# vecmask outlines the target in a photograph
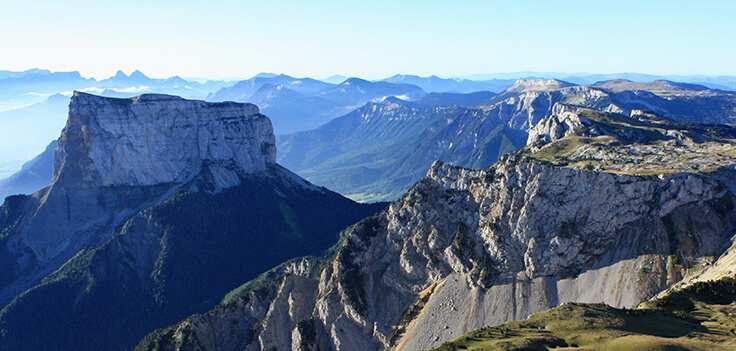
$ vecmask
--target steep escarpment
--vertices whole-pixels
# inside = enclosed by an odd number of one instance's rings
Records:
[[[509,158],[488,170],[468,170],[437,162],[420,182],[383,212],[352,227],[335,257],[318,276],[287,269],[281,278],[203,316],[193,317],[144,341],[139,349],[181,349],[185,350],[294,348],[301,349],[428,349],[480,327],[523,318],[566,302],[603,302],[618,307],[634,307],[680,279],[685,268],[703,256],[719,254],[736,228],[736,209],[730,188],[713,176],[683,173],[652,176],[616,174],[545,165],[531,160]],[[220,321],[233,320],[227,327]]]
[[[89,187],[125,185],[131,186],[150,185],[173,182],[182,182],[199,173],[204,162],[210,163],[241,172],[252,172],[265,170],[266,164],[276,162],[275,140],[269,118],[259,114],[258,108],[251,104],[225,103],[210,103],[187,100],[174,96],[158,95],[144,95],[130,99],[104,99],[77,91],[72,99],[67,125],[62,135],[55,160],[54,173],[55,181],[63,184]]]
[[[0,311],[0,350],[129,350],[143,335],[194,313],[211,309],[224,294],[268,269],[295,256],[318,254],[335,243],[340,229],[378,211],[383,205],[361,205],[306,181],[273,162],[276,156],[270,122],[252,105],[232,103],[208,103],[158,95],[126,99],[111,99],[77,93],[71,103],[69,122],[57,146],[54,180],[50,187],[29,196],[11,196],[0,209],[0,258],[3,307]]]

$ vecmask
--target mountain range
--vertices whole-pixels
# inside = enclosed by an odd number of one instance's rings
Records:
[[[557,80],[528,79],[518,81],[500,94],[489,96],[484,101],[469,99],[479,93],[451,96],[468,98],[465,105],[458,99],[446,102],[455,106],[423,104],[422,100],[430,100],[429,95],[415,102],[389,99],[379,103],[371,103],[349,114],[334,120],[315,130],[277,137],[277,141],[280,151],[279,162],[310,180],[357,199],[368,201],[395,199],[425,174],[432,162],[437,159],[464,167],[485,168],[496,162],[502,154],[516,150],[526,143],[529,131],[541,120],[553,114],[557,102],[632,115],[651,113],[682,122],[696,121],[732,125],[736,119],[736,93],[709,89],[704,86],[663,81],[644,82],[640,83],[622,80],[609,81],[583,86]]]
[[[258,105],[272,118],[276,135],[287,134],[312,129],[349,112],[371,101],[379,101],[389,97],[397,97],[407,100],[417,99],[426,94],[422,89],[414,85],[383,82],[372,82],[357,78],[347,79],[339,84],[331,84],[308,78],[299,79],[283,75],[264,77],[256,77],[240,82],[233,86],[221,89],[207,97],[207,101],[227,101],[250,102]]]
[[[66,72],[52,72],[48,70],[36,69],[32,69],[21,72],[0,71],[0,112],[36,103],[51,95],[61,93],[68,95],[75,90],[99,93],[106,90],[124,93],[134,93],[139,95],[145,93],[157,93],[174,94],[189,98],[204,98],[210,92],[230,84],[232,82],[210,80],[203,83],[188,81],[176,76],[165,79],[153,79],[136,70],[129,76],[119,70],[113,77],[98,81],[93,78],[84,78],[78,71]]]
[[[703,86],[665,81],[639,82],[616,80],[581,86],[558,80],[527,79],[519,81],[498,95],[490,92],[459,93],[431,93],[414,100],[406,100],[391,96],[367,104],[316,129],[277,137],[280,163],[315,183],[362,201],[378,201],[395,199],[425,174],[432,162],[438,159],[465,167],[480,168],[487,167],[497,161],[500,155],[516,150],[526,143],[529,131],[542,118],[553,114],[553,107],[558,102],[629,114],[649,112],[683,122],[695,121],[733,125],[736,107],[736,93],[710,89]],[[253,94],[254,100],[273,101],[277,105],[261,104],[272,112],[309,111],[306,106],[335,108],[338,100],[332,101],[317,96],[307,97],[287,88],[265,84],[270,81],[291,82],[299,86],[312,84],[297,84],[293,78],[282,75],[252,78],[246,85],[254,89],[263,83]],[[352,91],[363,91],[366,96],[378,96],[402,91],[377,88],[373,83],[354,79],[328,89],[317,90],[321,96],[329,96],[345,90],[340,102],[351,101]],[[291,125],[306,127],[310,123],[303,119]],[[4,191],[12,194],[12,188]]]

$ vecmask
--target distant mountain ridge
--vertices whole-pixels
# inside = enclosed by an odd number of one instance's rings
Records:
[[[275,131],[279,135],[316,128],[371,101],[379,101],[389,97],[398,97],[409,100],[418,99],[426,94],[421,88],[411,85],[382,82],[372,82],[357,78],[350,78],[336,85],[307,78],[298,79],[284,75],[257,77],[239,82],[233,86],[221,89],[207,97],[207,101],[233,101],[254,103],[261,106],[262,110],[272,118]]]
[[[4,199],[9,195],[31,194],[49,185],[52,179],[53,165],[53,160],[57,141],[55,140],[47,146],[46,150],[37,156],[23,164],[19,171],[6,178],[0,180],[0,199]]]
[[[488,91],[498,93],[506,89],[513,84],[514,79],[496,79],[480,81],[456,78],[444,79],[434,75],[427,77],[422,77],[414,75],[404,75],[398,74],[383,80],[384,81],[394,83],[402,83],[415,85],[420,87],[425,91],[429,93],[435,92],[468,93],[480,91]]]
[[[156,93],[173,94],[189,98],[195,98],[204,99],[208,93],[230,84],[231,82],[211,80],[202,83],[186,80],[177,76],[164,79],[158,79],[150,78],[138,70],[133,72],[129,76],[119,70],[114,76],[99,81],[93,78],[84,78],[78,71],[64,72],[52,72],[48,70],[32,69],[21,72],[7,71],[0,71],[0,112],[36,103],[53,94],[63,93],[70,95],[74,90],[100,93],[106,89],[124,93]]]
[[[698,85],[658,81],[641,83],[622,80],[603,82],[587,86],[581,86],[555,79],[519,79],[510,88],[483,101],[476,100],[462,108],[433,108],[420,102],[429,96],[415,101],[388,99],[381,103],[374,103],[333,121],[315,130],[279,137],[277,142],[281,151],[278,161],[316,183],[362,200],[393,199],[425,173],[432,161],[438,159],[465,167],[481,168],[490,166],[504,153],[517,149],[525,143],[529,132],[540,120],[553,114],[556,102],[630,115],[645,113],[652,113],[682,122],[698,122],[732,124],[736,123],[736,92],[714,90]]]

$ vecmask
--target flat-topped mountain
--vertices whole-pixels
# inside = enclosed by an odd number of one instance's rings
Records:
[[[507,92],[521,93],[523,92],[550,91],[557,90],[568,87],[575,86],[575,84],[566,82],[560,80],[554,79],[518,79],[512,86],[505,90]]]
[[[200,172],[204,163],[226,170],[248,173],[265,170],[268,163],[274,163],[276,158],[275,139],[269,119],[259,113],[258,107],[251,104],[227,103],[211,103],[189,100],[167,95],[143,95],[129,99],[104,99],[88,94],[76,92],[71,102],[68,122],[60,140],[54,168],[55,183],[60,181],[67,185],[74,183],[85,186],[130,186],[153,185],[171,182],[183,182]],[[78,160],[86,160],[81,165]]]
[[[52,185],[33,194],[7,197],[0,210],[0,350],[128,350],[145,334],[198,311],[203,312],[215,305],[227,292],[260,273],[292,257],[319,253],[336,242],[339,230],[378,210],[382,205],[360,205],[326,189],[311,184],[275,163],[276,152],[270,120],[251,104],[193,101],[166,95],[147,95],[126,99],[107,98],[77,92],[71,100],[68,122],[56,146]]]

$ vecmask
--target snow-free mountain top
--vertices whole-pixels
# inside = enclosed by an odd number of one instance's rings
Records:
[[[210,103],[202,101],[188,100],[173,96],[150,94],[128,99],[105,98],[76,91],[70,103],[69,119],[60,139],[55,162],[54,182],[88,186],[129,185],[153,185],[171,182],[182,182],[199,173],[204,162],[220,166],[224,169],[248,173],[265,169],[267,163],[274,163],[276,158],[275,139],[269,119],[261,114],[255,105],[236,103]],[[80,164],[79,159],[88,161]]]
[[[513,86],[507,89],[506,91],[511,92],[523,92],[546,91],[550,91],[555,90],[576,85],[571,83],[555,79],[518,79]]]

